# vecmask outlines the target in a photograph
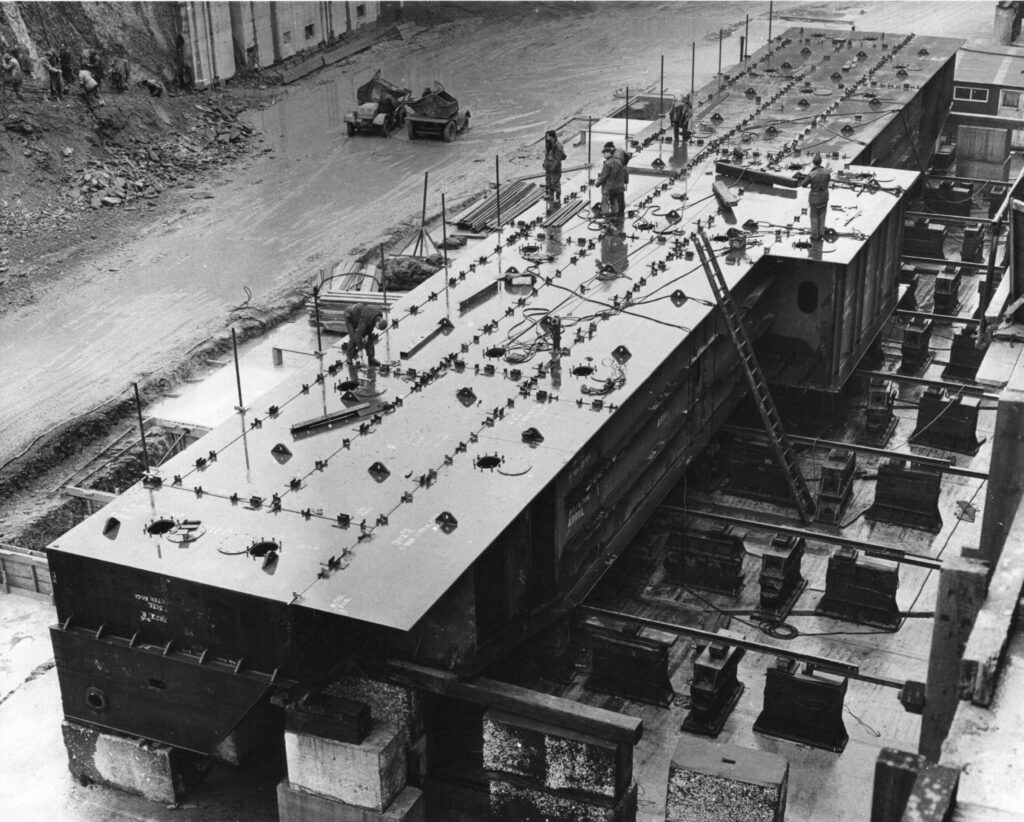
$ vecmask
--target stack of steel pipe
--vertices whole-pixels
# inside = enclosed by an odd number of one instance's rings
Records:
[[[580,211],[584,205],[584,201],[579,199],[564,204],[555,212],[548,216],[542,224],[543,227],[558,227],[563,225]]]
[[[500,192],[502,224],[506,224],[531,205],[539,201],[543,194],[541,190],[536,184],[518,181],[502,187]],[[498,205],[498,192],[491,194],[481,202],[473,205],[455,217],[453,221],[457,226],[479,232],[483,227],[497,227]]]

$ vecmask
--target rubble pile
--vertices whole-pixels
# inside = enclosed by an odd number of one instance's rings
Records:
[[[124,116],[107,117],[104,122],[109,128],[101,128],[103,156],[96,160],[99,152],[82,150],[78,152],[62,143],[55,129],[23,112],[12,113],[0,121],[0,131],[6,132],[8,145],[17,150],[40,172],[53,172],[56,189],[43,206],[34,209],[15,195],[0,214],[0,230],[12,236],[27,237],[63,226],[75,212],[131,205],[155,205],[161,193],[176,186],[189,187],[194,176],[216,166],[228,163],[250,152],[253,129],[239,122],[231,106],[205,100],[202,104],[194,103],[179,116],[174,126],[157,131],[133,127]],[[116,135],[110,136],[110,123],[121,121]],[[79,160],[79,154],[92,155]]]

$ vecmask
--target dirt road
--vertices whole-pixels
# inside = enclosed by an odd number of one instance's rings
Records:
[[[598,8],[520,6],[506,17],[464,19],[423,32],[410,43],[386,41],[346,66],[329,69],[290,89],[278,104],[250,116],[272,151],[193,192],[186,208],[148,232],[67,272],[45,298],[6,316],[0,334],[0,464],[23,449],[37,434],[110,398],[127,395],[132,380],[163,371],[213,335],[222,334],[249,288],[254,306],[279,306],[298,300],[316,269],[374,246],[396,226],[418,215],[424,172],[430,175],[429,210],[439,211],[442,191],[450,204],[485,187],[494,176],[494,157],[499,155],[503,178],[538,171],[543,130],[568,123],[561,133],[570,153],[568,164],[584,159],[586,149],[569,146],[580,127],[572,116],[606,113],[616,87],[657,88],[662,54],[669,93],[690,87],[690,41],[697,42],[697,87],[717,70],[720,28],[725,30],[723,65],[736,60],[746,12],[750,12],[751,51],[767,38],[767,4],[665,3],[597,3]],[[343,115],[354,99],[354,89],[378,67],[390,79],[417,90],[438,78],[472,111],[472,128],[454,143],[345,135]],[[959,36],[985,36],[992,24],[975,3],[886,3],[863,4],[777,4],[775,13],[853,21],[862,30],[878,27]],[[775,34],[795,23],[775,19]]]

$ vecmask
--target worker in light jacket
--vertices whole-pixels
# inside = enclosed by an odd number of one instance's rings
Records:
[[[384,306],[372,304],[356,303],[349,306],[345,312],[345,321],[349,340],[347,347],[347,358],[350,363],[359,357],[361,349],[366,351],[369,366],[376,366],[380,364],[375,357],[375,344],[374,329],[382,331],[388,327],[384,312]]]
[[[831,177],[830,169],[822,167],[822,157],[816,153],[813,158],[811,171],[800,181],[800,186],[809,188],[810,240],[814,242],[823,240],[825,229],[825,221],[829,198],[829,188]]]
[[[546,197],[549,203],[560,203],[560,179],[562,171],[562,162],[566,157],[565,151],[554,130],[547,130],[545,137],[545,154],[543,164],[546,181]]]

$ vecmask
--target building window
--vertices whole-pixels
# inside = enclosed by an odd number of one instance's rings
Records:
[[[1008,108],[1016,110],[1020,109],[1022,93],[1018,91],[1001,90],[1000,108]]]
[[[984,89],[964,87],[954,87],[954,99],[958,100],[983,103],[988,103],[988,89]]]
[[[356,7],[356,14],[357,18],[362,18],[366,17],[366,8],[365,4],[358,4]]]
[[[315,27],[313,23],[305,26],[304,34],[306,40],[312,39],[314,36]]]
[[[797,297],[797,307],[804,313],[813,313],[818,308],[818,287],[816,283],[812,281],[804,281],[798,286]]]
[[[291,44],[291,33],[292,32],[288,31],[283,33],[282,38],[282,42],[285,44]]]

